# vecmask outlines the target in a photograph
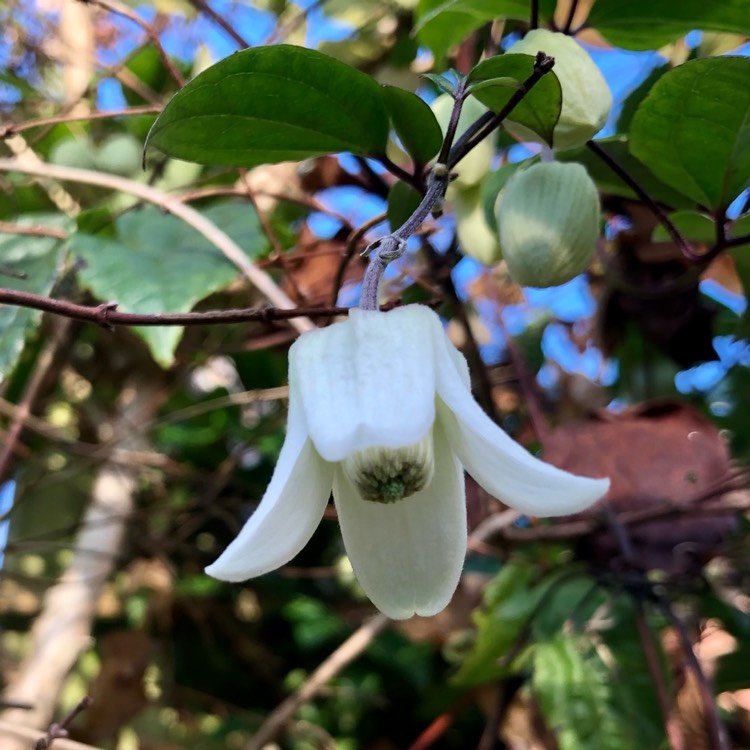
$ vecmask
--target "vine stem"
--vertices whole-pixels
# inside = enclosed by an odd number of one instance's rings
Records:
[[[28,163],[15,159],[0,158],[0,172],[17,172],[34,176],[94,185],[130,194],[155,205],[179,218],[200,233],[240,270],[247,279],[279,309],[293,309],[296,305],[272,279],[269,275],[255,265],[240,247],[222,230],[206,217],[176,197],[168,195],[157,189],[126,178],[89,170],[42,163]],[[290,320],[290,324],[301,334],[316,327],[309,318],[300,317]]]
[[[486,137],[497,128],[543,76],[554,67],[554,59],[540,50],[536,56],[532,73],[498,113],[492,113],[479,119],[452,145],[464,100],[468,92],[468,79],[463,79],[456,90],[454,104],[449,125],[436,162],[428,179],[426,193],[414,213],[395,231],[371,243],[364,252],[370,259],[364,278],[359,307],[365,310],[378,310],[380,284],[387,265],[403,255],[406,250],[408,240],[421,226],[434,207],[442,198],[451,179],[450,169]]]
[[[592,140],[587,143],[587,147],[633,190],[636,194],[651,210],[685,257],[693,262],[705,262],[704,255],[697,253],[692,249],[687,241],[659,205],[631,174],[612,156],[603,149],[599,144]]]

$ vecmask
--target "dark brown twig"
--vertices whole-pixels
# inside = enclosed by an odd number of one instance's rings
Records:
[[[247,40],[237,32],[235,28],[230,24],[219,14],[204,0],[189,0],[191,4],[210,19],[226,33],[231,39],[237,43],[239,47],[243,49],[251,46]]]
[[[68,728],[77,715],[89,707],[93,701],[89,696],[85,696],[64,718],[61,722],[51,724],[46,734],[35,743],[34,750],[48,750],[56,739],[68,737]]]
[[[106,329],[111,329],[118,325],[129,326],[180,326],[230,324],[252,321],[270,322],[301,317],[328,317],[348,314],[348,307],[318,307],[285,309],[268,307],[198,312],[142,314],[118,312],[116,302],[105,303],[94,306],[82,305],[15,290],[0,288],[0,302],[21,307],[36,309],[83,322],[94,323]]]
[[[586,146],[611,169],[616,175],[622,179],[651,210],[685,257],[695,263],[705,262],[706,256],[700,253],[696,253],[661,207],[629,172],[613,157],[594,141],[589,141]]]

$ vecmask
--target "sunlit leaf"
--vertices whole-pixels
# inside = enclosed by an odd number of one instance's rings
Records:
[[[65,251],[65,242],[55,237],[0,233],[0,270],[9,273],[0,273],[0,287],[43,295],[49,294],[60,272],[62,258]],[[0,305],[0,382],[11,372],[23,349],[25,339],[34,329],[41,317],[41,311],[10,305]],[[29,214],[20,218],[16,223],[23,227],[39,227],[43,229],[70,229],[71,222],[62,217],[43,214]]]
[[[528,20],[530,16],[530,5],[528,0],[420,0],[416,16],[417,37],[421,43],[429,47],[437,58],[442,58],[452,46],[462,41],[471,31],[496,18],[502,17],[523,20]],[[555,7],[555,0],[540,0],[540,21],[545,22],[552,17]]]
[[[375,156],[384,153],[388,134],[388,117],[379,86],[371,77],[319,52],[289,45],[279,45],[244,50],[228,57],[204,71],[175,95],[154,124],[147,142],[170,156],[200,163],[244,167],[308,158],[313,156],[341,152]]]
[[[750,77],[750,59],[743,57],[719,57],[688,62],[666,74],[656,83],[633,117],[630,135],[630,147],[633,154],[659,178],[669,185],[691,197],[694,201],[710,209],[723,210],[743,190],[750,185],[750,88],[746,85]]]
[[[750,0],[722,0],[718,2],[703,0],[681,0],[674,2],[667,0],[596,0],[589,14],[587,24],[598,31],[616,46],[637,50],[657,49],[694,29],[730,32],[750,34]]]
[[[117,302],[120,311],[142,313],[187,312],[201,299],[224,287],[237,277],[239,271],[218,250],[192,228],[175,217],[161,213],[156,208],[148,207],[139,211],[125,214],[116,221],[117,239],[104,238],[97,235],[80,234],[75,236],[74,253],[85,261],[85,265],[79,272],[80,279],[100,300]],[[225,203],[208,209],[205,213],[240,245],[250,257],[256,257],[268,249],[255,212],[247,204]],[[156,361],[163,366],[170,366],[183,328],[173,327],[140,327],[134,328],[147,343]]]

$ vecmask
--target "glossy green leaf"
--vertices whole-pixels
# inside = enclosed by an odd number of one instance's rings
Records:
[[[405,149],[418,165],[424,165],[438,154],[443,138],[441,128],[428,104],[414,93],[392,86],[384,86],[382,90],[385,102],[393,127]]]
[[[470,32],[495,19],[501,17],[523,20],[528,20],[530,16],[530,5],[528,0],[420,0],[416,14],[416,28],[418,40],[432,50],[436,58],[442,58],[455,45],[461,42]],[[544,23],[552,17],[555,7],[555,0],[540,0],[540,20]]]
[[[42,295],[49,294],[59,274],[66,243],[54,237],[0,233],[0,270],[26,275],[22,279],[10,274],[0,274],[0,287]],[[25,339],[31,334],[41,317],[41,311],[4,304],[0,306],[0,382],[11,373],[23,349]],[[40,214],[29,214],[18,219],[16,223],[26,227],[36,226],[54,229],[70,229],[70,222],[59,216]]]
[[[616,46],[637,50],[657,49],[675,40],[694,29],[750,34],[750,0],[722,0],[715,2],[708,0],[597,0],[590,11],[587,23],[598,31]]]
[[[162,214],[157,208],[147,207],[139,211],[125,214],[116,221],[117,239],[103,238],[97,235],[78,234],[75,238],[74,251],[86,264],[79,272],[80,279],[100,300],[117,302],[120,311],[141,313],[188,312],[201,299],[226,286],[238,276],[238,270],[218,250],[192,228],[174,216]],[[261,230],[257,216],[246,204],[227,202],[208,209],[205,214],[235,240],[252,259],[267,251],[267,241]],[[182,327],[138,327],[134,329],[147,343],[156,361],[165,368],[172,363],[174,352],[182,334]]]
[[[655,176],[652,172],[630,153],[628,140],[620,135],[615,137],[597,140],[597,144],[612,157],[655,199],[674,208],[694,208],[695,202],[691,198],[666,184]],[[555,153],[556,158],[561,161],[575,161],[583,164],[602,192],[612,195],[630,198],[635,198],[636,194],[610,167],[588,148],[582,148]]]
[[[632,122],[630,134],[630,151],[659,178],[707,208],[720,210],[726,208],[739,193],[750,185],[750,59],[743,57],[720,57],[691,61],[663,75],[637,110]]]
[[[553,130],[559,118],[562,104],[562,95],[559,81],[553,70],[542,77],[531,90],[513,110],[512,121],[527,127],[551,143]],[[483,82],[514,80],[520,84],[532,74],[535,58],[530,55],[520,54],[506,54],[501,56],[490,58],[478,64],[467,77],[471,84]],[[495,86],[484,86],[473,89],[473,95],[493,111],[498,112],[504,107],[516,92],[515,88],[504,84]]]
[[[217,63],[199,75],[172,98],[152,128],[147,142],[170,156],[200,163],[244,167],[294,160],[343,151],[372,156],[384,153],[388,134],[388,118],[380,87],[371,77],[319,52],[289,45],[278,45],[243,50]]]

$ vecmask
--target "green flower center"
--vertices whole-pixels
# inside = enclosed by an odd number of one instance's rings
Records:
[[[347,457],[341,464],[344,472],[357,489],[362,499],[369,501],[390,504],[408,497],[425,488],[434,475],[434,462],[431,431],[418,443],[400,448],[375,447],[359,451]]]

